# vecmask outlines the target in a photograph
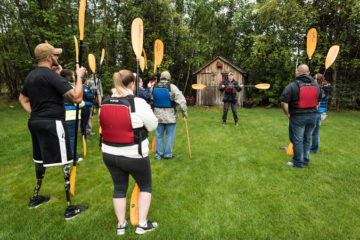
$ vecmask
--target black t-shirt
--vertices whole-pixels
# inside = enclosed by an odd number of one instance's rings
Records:
[[[65,115],[63,94],[73,88],[66,80],[66,79],[60,76],[47,67],[38,67],[29,73],[25,80],[23,88],[21,92],[24,96],[28,97],[30,101],[31,110],[31,118],[34,119],[38,118],[57,119],[65,119]]]
[[[299,98],[299,92],[300,90],[298,85],[296,82],[292,82],[284,89],[280,98],[280,102],[284,102],[289,104],[289,110],[290,114],[297,114],[312,113],[316,113],[317,111],[316,107],[307,109],[297,109],[297,102]],[[314,82],[310,75],[301,75],[295,78],[298,80],[306,82]],[[321,98],[321,93],[320,88],[317,83],[316,85],[318,89],[318,102],[320,102]]]

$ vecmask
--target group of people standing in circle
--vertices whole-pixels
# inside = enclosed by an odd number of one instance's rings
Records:
[[[115,211],[118,221],[116,228],[118,235],[123,235],[127,226],[127,222],[125,218],[126,208],[126,194],[130,174],[134,178],[140,189],[138,205],[138,213],[139,223],[136,227],[136,234],[143,234],[156,228],[158,224],[147,219],[151,200],[152,180],[149,156],[149,149],[148,132],[156,130],[156,160],[175,158],[172,152],[178,114],[176,108],[178,103],[184,119],[188,117],[185,97],[175,85],[170,83],[171,77],[170,73],[166,71],[162,72],[158,82],[153,82],[151,89],[144,92],[141,83],[139,94],[140,98],[136,96],[135,76],[130,70],[121,70],[113,74],[114,87],[110,96],[102,97],[102,88],[99,80],[92,76],[97,81],[97,85],[89,83],[86,79],[87,71],[84,67],[76,66],[76,79],[72,70],[62,69],[58,61],[58,56],[63,50],[46,43],[37,45],[34,51],[38,67],[29,73],[25,80],[19,99],[22,106],[30,115],[28,125],[32,137],[33,151],[33,157],[37,182],[33,195],[28,204],[29,208],[36,208],[50,200],[49,196],[39,195],[42,182],[47,167],[63,165],[67,205],[64,215],[66,220],[72,219],[88,208],[88,206],[72,205],[70,199],[70,162],[83,160],[79,158],[73,159],[74,148],[76,111],[75,104],[82,104],[81,122],[81,134],[87,136],[86,126],[89,120],[94,97],[99,96],[99,120],[102,131],[103,142],[102,149],[104,162],[113,180],[114,187],[113,202]]]

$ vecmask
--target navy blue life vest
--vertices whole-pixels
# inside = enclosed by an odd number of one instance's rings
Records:
[[[101,105],[101,109],[99,118],[102,131],[103,142],[108,145],[118,147],[125,146],[129,146],[133,145],[138,144],[139,146],[138,150],[140,155],[142,155],[141,142],[147,138],[147,132],[144,127],[132,129],[130,112],[135,112],[134,95],[129,95],[126,97],[117,98],[108,96],[104,97]]]
[[[170,83],[169,82],[165,83],[161,83],[161,82],[155,84],[152,91],[153,99],[153,103],[154,107],[161,108],[174,108],[175,106],[175,102],[171,101],[170,95],[171,89]]]

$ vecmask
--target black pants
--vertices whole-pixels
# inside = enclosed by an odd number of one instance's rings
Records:
[[[230,104],[231,105],[232,113],[233,113],[233,117],[235,122],[238,122],[238,118],[236,108],[236,103],[232,102],[224,102],[224,106],[223,115],[222,120],[223,118],[223,122],[226,122],[227,118],[227,115]]]
[[[80,123],[81,129],[81,134],[84,136],[86,136],[86,126],[89,120],[90,116],[90,110],[91,106],[84,106],[81,111],[81,125]]]
[[[136,159],[119,156],[103,153],[103,160],[109,171],[111,175],[113,180],[114,188],[113,198],[122,198],[126,197],[127,187],[128,189],[129,174],[131,174],[135,180],[139,187],[141,192],[152,192],[152,179],[151,172],[150,161],[148,156],[143,158]]]

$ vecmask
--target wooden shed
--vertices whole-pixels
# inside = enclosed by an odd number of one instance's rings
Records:
[[[229,72],[232,72],[236,81],[240,84],[245,84],[245,78],[247,77],[247,73],[243,70],[223,57],[218,56],[200,68],[192,74],[196,75],[197,80],[197,84],[203,84],[209,87],[201,90],[197,90],[196,105],[201,106],[216,106],[223,105],[223,101],[222,101],[224,93],[220,92],[218,87],[221,81],[226,77]],[[245,92],[243,88],[242,90],[238,95],[238,102],[239,106],[243,106],[243,100],[244,102]]]

